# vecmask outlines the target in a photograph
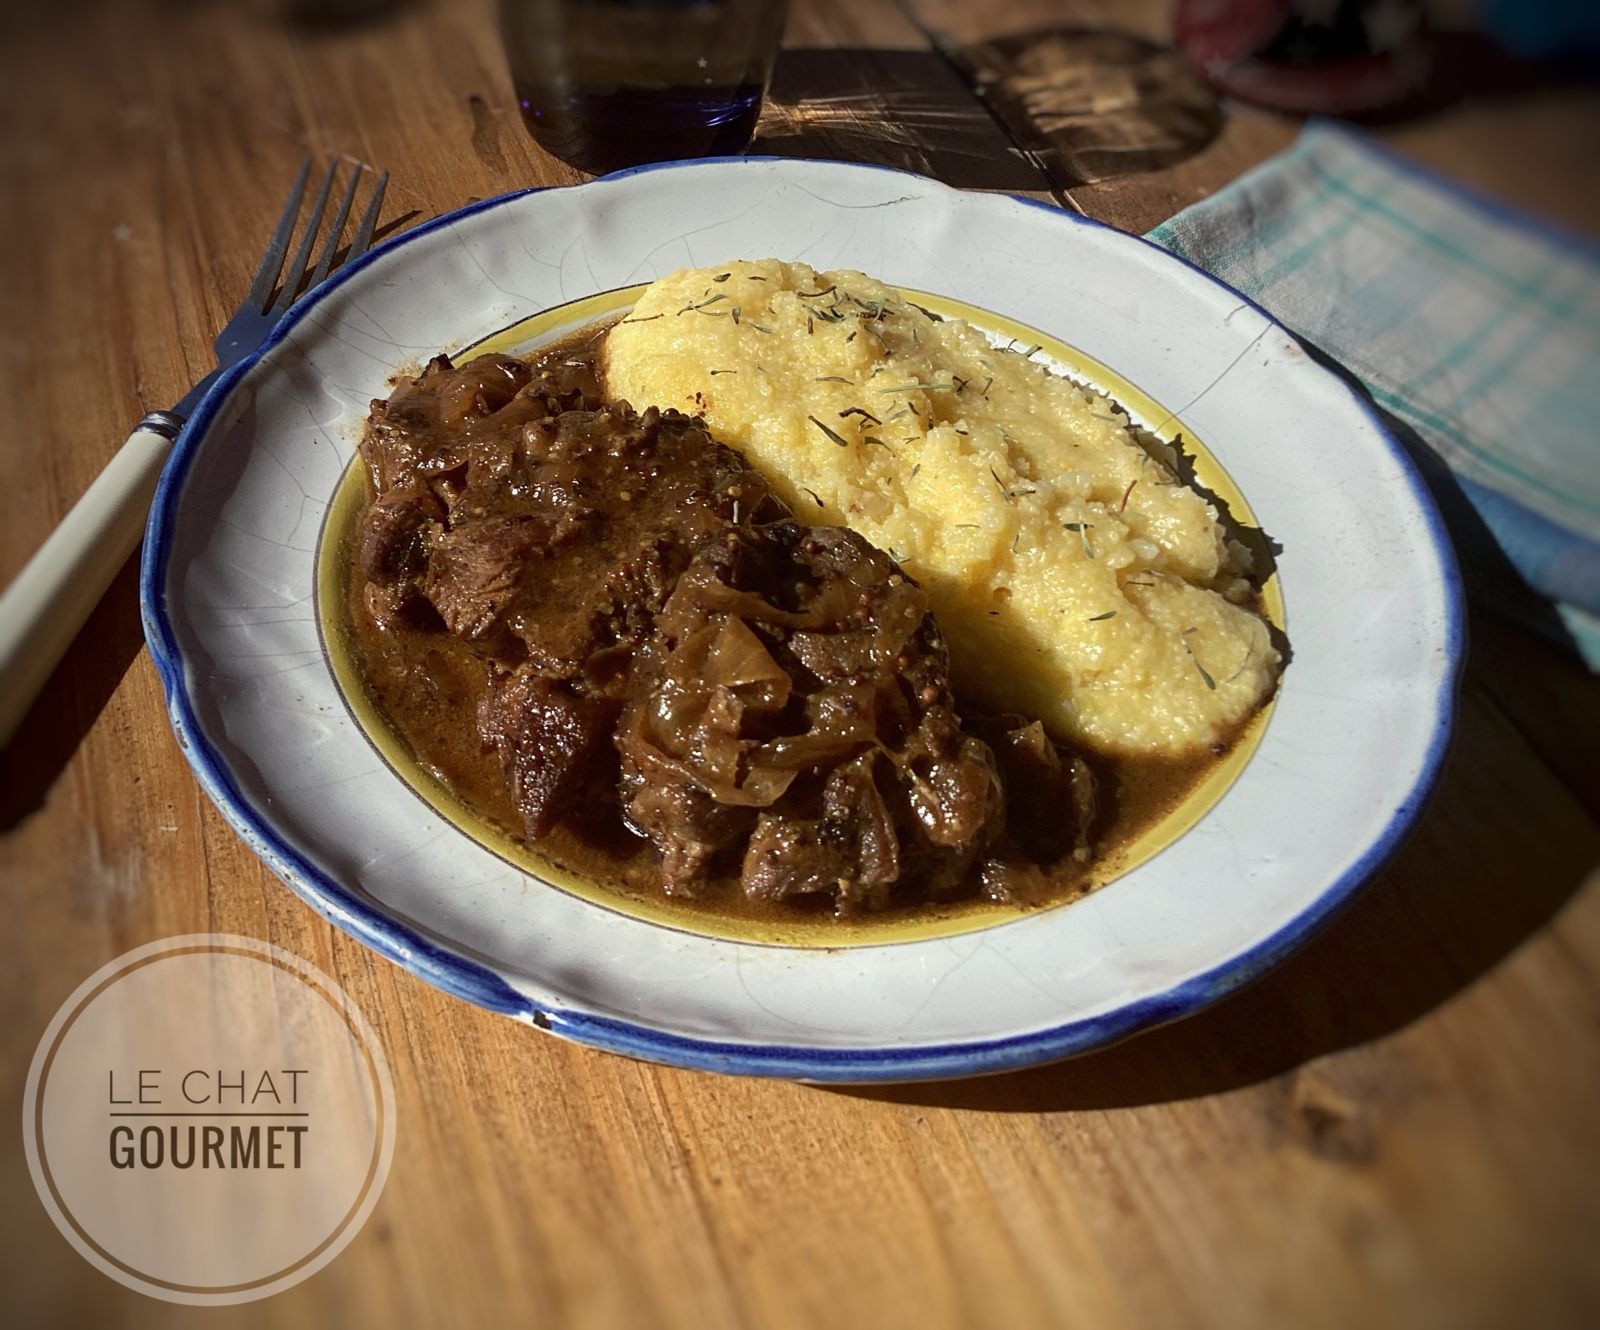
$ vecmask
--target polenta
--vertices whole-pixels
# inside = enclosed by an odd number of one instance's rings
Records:
[[[1106,397],[1049,370],[1020,348],[998,347],[962,320],[936,318],[870,277],[768,259],[676,272],[653,283],[606,339],[604,361],[609,392],[641,409],[650,405],[703,415],[716,437],[743,452],[803,518],[847,525],[890,553],[925,587],[950,649],[958,689],[988,706],[1040,717],[1062,736],[1111,755],[1184,756],[1229,738],[1271,692],[1279,664],[1265,621],[1242,601],[1239,559],[1211,505],[1141,444],[1126,414]]]

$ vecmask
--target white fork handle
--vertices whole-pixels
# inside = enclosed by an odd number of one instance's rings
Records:
[[[181,420],[160,412],[148,415],[0,597],[0,749],[8,743],[34,699],[110,583],[140,541],[157,482]]]

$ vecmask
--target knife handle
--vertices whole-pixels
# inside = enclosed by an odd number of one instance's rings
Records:
[[[139,543],[159,477],[183,420],[164,411],[146,417],[0,597],[0,749],[7,745],[41,688],[120,568]]]

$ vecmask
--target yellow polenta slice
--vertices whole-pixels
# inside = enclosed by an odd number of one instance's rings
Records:
[[[674,273],[653,283],[604,345],[608,390],[641,410],[650,404],[703,415],[714,434],[764,472],[803,520],[846,524],[889,552],[925,586],[949,644],[958,691],[991,707],[1039,716],[1059,734],[1106,753],[1183,756],[1228,738],[1271,690],[1279,661],[1262,618],[1244,604],[1237,563],[1213,507],[1140,446],[1125,415],[1107,399],[990,340],[962,320],[937,320],[880,283],[855,271],[816,272],[806,265],[763,260]]]

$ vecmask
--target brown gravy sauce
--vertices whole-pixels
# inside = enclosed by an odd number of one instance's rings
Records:
[[[446,633],[395,626],[379,629],[363,608],[364,579],[348,542],[337,552],[342,578],[342,625],[370,701],[419,765],[480,817],[554,867],[622,897],[659,904],[664,900],[656,857],[649,843],[629,830],[613,808],[587,820],[568,818],[535,844],[529,844],[497,756],[482,749],[473,719],[486,684],[483,666],[466,643]],[[1050,906],[1079,896],[1113,877],[1127,848],[1167,817],[1226,755],[1231,744],[1189,760],[1107,758],[1085,753],[1099,787],[1094,859],[1086,865],[1064,860],[1049,871],[1050,895],[1029,908]],[[771,902],[749,900],[731,875],[696,900],[674,897],[671,903],[685,912],[760,926],[828,920],[832,903],[826,896]],[[972,899],[904,906],[857,915],[838,925],[857,932],[913,920],[1016,910],[975,895]],[[597,333],[591,328],[539,351],[538,355],[592,356]],[[372,501],[369,496],[354,517],[353,530]]]

